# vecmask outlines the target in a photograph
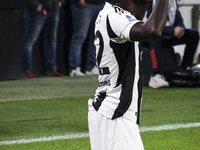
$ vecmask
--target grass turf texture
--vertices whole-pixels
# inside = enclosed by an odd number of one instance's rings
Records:
[[[68,77],[54,78],[40,78],[29,80],[4,81],[0,82],[0,141],[11,140],[25,138],[34,138],[57,135],[63,135],[71,133],[83,133],[88,132],[87,125],[87,102],[88,98],[93,98],[94,92],[98,85],[97,76],[92,76],[90,77],[80,77],[72,78]],[[199,88],[174,88],[152,89],[145,86],[143,93],[143,100],[141,120],[141,127],[148,127],[168,124],[183,123],[191,123],[200,122],[200,92]],[[155,149],[169,149],[181,150],[186,149],[197,150],[200,146],[199,140],[200,138],[200,127],[193,128],[165,131],[158,131],[141,133],[144,143],[145,148],[150,150]],[[53,141],[14,145],[0,145],[0,149],[67,149],[71,150],[76,149],[81,149],[85,150],[89,149],[89,138],[81,138],[79,139],[73,139]]]
[[[158,131],[141,133],[145,149],[146,150],[199,150],[200,144],[199,140],[200,136],[199,134],[200,132],[200,128],[198,127],[199,128],[194,128],[182,129],[166,131]],[[0,148],[4,149],[5,150],[53,150],[89,150],[90,148],[89,138],[79,138],[77,139],[59,140],[44,142],[39,142],[23,144],[11,145],[4,145],[0,146]]]

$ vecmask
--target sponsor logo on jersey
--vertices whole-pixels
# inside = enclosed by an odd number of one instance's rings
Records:
[[[137,20],[133,18],[130,17],[132,16],[126,15],[126,17],[129,21],[130,22]]]
[[[109,79],[108,81],[104,81],[99,83],[99,87],[108,86],[112,85],[111,84],[111,81]]]

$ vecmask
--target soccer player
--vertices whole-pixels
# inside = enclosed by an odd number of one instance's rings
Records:
[[[138,41],[149,41],[157,39],[160,37],[167,19],[167,15],[168,0],[157,0],[153,11],[147,22],[143,22],[137,19],[142,19],[147,8],[148,4],[151,0],[113,0],[112,4],[107,2],[102,10],[99,14],[96,21],[95,30],[96,39],[95,40],[97,59],[97,63],[99,70],[99,85],[96,91],[95,98],[88,101],[89,112],[88,113],[88,120],[90,140],[92,150],[142,150],[144,149],[138,128],[142,95],[142,81],[141,77],[140,66],[142,59],[142,53],[138,48]]]

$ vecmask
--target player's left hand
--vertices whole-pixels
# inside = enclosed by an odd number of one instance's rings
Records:
[[[180,39],[181,38],[183,37],[185,33],[185,29],[179,26],[178,26],[174,28],[174,36]]]
[[[86,7],[86,3],[85,0],[79,0],[78,5],[78,6],[82,8]]]
[[[61,7],[62,7],[62,2],[58,2],[58,6]]]

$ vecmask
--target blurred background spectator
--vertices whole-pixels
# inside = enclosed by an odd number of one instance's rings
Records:
[[[105,2],[103,1],[105,0],[72,0],[71,6],[72,18],[73,30],[70,48],[69,51],[69,72],[70,76],[76,76],[93,75],[97,75],[98,71],[96,65],[96,58],[95,52],[96,54],[94,43],[94,24],[97,16],[99,12],[103,7]],[[85,67],[86,72],[85,73],[81,72],[81,55],[83,43],[85,42],[87,35],[88,33],[88,44],[86,60]]]
[[[169,86],[169,83],[166,81],[164,76],[160,74],[160,59],[162,59],[160,56],[160,52],[162,47],[172,47],[176,45],[184,44],[187,46],[185,46],[183,58],[179,68],[186,70],[186,69],[189,70],[192,65],[194,57],[195,52],[196,52],[199,41],[199,35],[198,30],[185,28],[185,25],[184,25],[182,16],[179,10],[179,6],[178,5],[177,0],[169,0],[168,19],[161,38],[159,40],[152,42],[146,42],[142,43],[143,46],[149,48],[151,58],[152,70],[152,76],[150,77],[149,86],[155,88],[163,87],[165,86]],[[155,3],[155,0],[153,0],[148,9],[146,14],[147,18],[150,16]]]
[[[47,76],[61,76],[63,75],[57,72],[56,61],[56,50],[57,34],[57,30],[59,19],[60,8],[62,4],[60,0],[48,0],[50,1],[43,0],[37,1],[39,0],[28,0],[27,2],[27,6],[25,9],[25,20],[26,22],[25,33],[22,44],[22,67],[24,71],[25,77],[29,78],[33,78],[32,73],[33,68],[32,67],[32,52],[34,43],[35,43],[39,36],[41,31],[42,31],[43,36],[44,40],[43,47],[44,53],[45,67]]]

